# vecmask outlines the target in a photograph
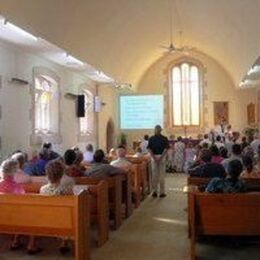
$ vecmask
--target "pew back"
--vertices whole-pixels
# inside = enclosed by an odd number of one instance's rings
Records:
[[[196,251],[195,249],[196,239],[198,235],[223,235],[234,236],[238,235],[245,236],[260,236],[260,193],[230,194],[211,194],[207,193],[191,192],[189,195],[189,215],[191,238],[191,259],[195,259]]]
[[[48,196],[33,194],[35,195],[22,195],[0,194],[0,233],[35,235],[35,236],[68,237],[75,240],[75,259],[80,260],[90,259],[89,246],[89,196],[86,190],[75,196]]]

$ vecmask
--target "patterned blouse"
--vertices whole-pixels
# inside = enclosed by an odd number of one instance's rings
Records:
[[[73,194],[73,190],[71,186],[69,185],[65,185],[59,184],[58,186],[54,184],[50,183],[47,184],[41,187],[40,192],[40,194],[51,195],[71,195]]]

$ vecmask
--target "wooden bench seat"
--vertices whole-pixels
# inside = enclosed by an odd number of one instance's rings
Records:
[[[97,244],[98,246],[102,246],[109,238],[109,234],[108,199],[108,185],[106,181],[100,181],[90,182],[92,181],[86,182],[83,181],[75,184],[88,185],[88,189],[90,197],[90,210],[91,222],[97,224],[98,233]],[[39,193],[40,189],[47,181],[46,177],[33,177],[32,180],[34,182],[24,184],[22,185],[26,193]]]
[[[113,176],[105,178],[106,179],[102,178],[102,180],[107,182],[108,186],[108,195],[110,214],[111,212],[114,222],[114,228],[117,229],[121,226],[123,220],[122,215],[122,203],[123,199],[122,198],[124,184],[126,187],[126,203],[125,208],[126,214],[128,217],[131,213],[130,205],[131,195],[131,191],[129,191],[129,179],[127,176],[117,175],[118,176]],[[75,180],[76,184],[94,184],[100,181],[101,179],[89,177],[76,177]],[[125,182],[126,184],[123,183]]]
[[[189,210],[191,238],[190,237],[191,249],[191,259],[195,259],[196,253],[196,240],[199,235],[207,235],[246,236],[260,236],[260,192],[239,194],[213,194],[197,192],[191,192],[189,195]]]
[[[197,187],[201,190],[205,190],[206,187],[209,182],[210,182],[211,178],[193,177],[189,176],[187,179],[187,185],[190,186],[199,186]],[[247,191],[260,191],[260,178],[243,178],[242,180],[244,181],[247,188]]]
[[[90,212],[90,206],[89,195],[87,191],[81,191],[78,195],[64,196],[50,196],[35,194],[18,195],[0,194],[0,233],[32,235],[36,236],[67,237],[75,240],[75,260],[90,260],[89,234]]]

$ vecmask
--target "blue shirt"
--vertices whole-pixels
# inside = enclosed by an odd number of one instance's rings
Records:
[[[238,179],[239,180],[233,180],[230,178],[224,178],[226,179],[220,178],[213,178],[209,183],[207,186],[205,191],[211,193],[241,193],[246,191],[246,188],[244,182]]]

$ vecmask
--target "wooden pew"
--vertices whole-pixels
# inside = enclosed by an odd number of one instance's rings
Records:
[[[112,214],[114,222],[114,228],[117,229],[121,226],[122,222],[122,176],[118,175],[117,176],[109,177],[102,179],[106,181],[108,185],[108,192],[109,208]],[[76,183],[77,184],[84,185],[97,184],[101,179],[89,177],[76,177],[74,179]]]
[[[89,195],[87,191],[83,191],[79,194],[70,196],[49,196],[36,194],[30,195],[22,195],[0,194],[0,233],[32,235],[37,236],[66,237],[75,240],[75,260],[90,260],[90,254],[89,228],[90,218],[90,206]]]
[[[141,199],[145,197],[150,191],[151,176],[150,173],[148,166],[149,166],[148,163],[147,159],[143,158],[136,158],[128,156],[127,159],[135,166],[134,171],[136,171],[134,178],[134,189],[136,194],[139,200],[139,196],[141,196]],[[138,205],[136,206],[139,206],[139,202]]]
[[[198,186],[199,190],[204,191],[206,187],[209,182],[210,182],[211,178],[192,177],[189,176],[187,179],[187,185],[190,186],[190,185],[194,186]],[[245,179],[241,179],[244,181],[247,188],[247,191],[260,191],[260,178],[243,178]]]
[[[93,182],[89,181],[88,183],[84,182],[77,184],[84,185],[88,185],[88,189],[90,196],[90,214],[92,223],[97,223],[98,234],[97,243],[98,246],[102,246],[108,239],[109,235],[109,227],[108,204],[108,185],[106,181],[97,181]],[[46,177],[33,177],[31,183],[21,184],[26,192],[27,193],[39,193],[42,186],[45,185],[47,180]]]
[[[191,259],[195,259],[196,255],[196,240],[199,235],[212,235],[216,236],[220,235],[233,236],[260,236],[260,193],[229,194],[213,194],[197,192],[191,192],[189,195],[189,206],[191,230],[191,236],[190,240],[191,248]]]

